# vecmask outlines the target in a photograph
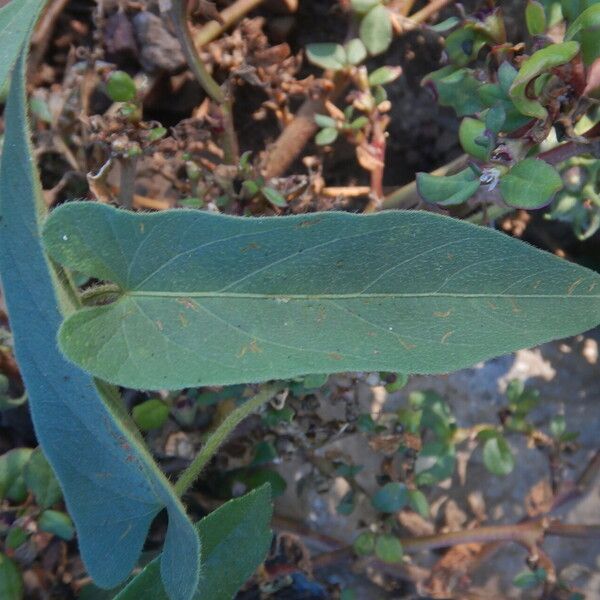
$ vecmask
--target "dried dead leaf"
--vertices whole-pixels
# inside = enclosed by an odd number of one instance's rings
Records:
[[[530,491],[525,500],[525,507],[529,516],[534,517],[547,513],[552,508],[554,497],[550,483],[547,479],[542,479],[533,486]]]

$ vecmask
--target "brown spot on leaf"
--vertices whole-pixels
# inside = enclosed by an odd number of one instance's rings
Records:
[[[579,278],[574,282],[570,285],[567,291],[568,295],[572,295],[577,287],[583,282],[583,278]]]
[[[198,309],[198,304],[192,299],[188,297],[182,297],[175,300],[180,304],[181,304],[186,308],[188,309],[197,311]]]
[[[343,360],[343,356],[340,354],[336,352],[332,352],[327,354],[328,358],[338,361]]]
[[[415,346],[417,345],[407,342],[401,338],[398,337],[398,339],[400,343],[405,349],[409,351],[417,347]]]
[[[249,353],[261,353],[263,350],[258,344],[256,340],[252,340],[248,345],[242,347],[237,355],[238,358],[242,358],[245,354]]]
[[[452,330],[447,332],[441,337],[440,343],[444,344],[450,337],[454,332],[454,330]]]
[[[452,313],[452,310],[448,310],[444,312],[441,311],[437,311],[433,313],[433,316],[440,318],[445,318],[449,317]]]
[[[321,221],[321,218],[316,218],[312,219],[308,219],[300,221],[296,226],[296,228],[304,228],[311,227],[317,224]]]
[[[240,252],[245,253],[252,250],[256,250],[260,248],[261,247],[258,243],[252,242],[247,245],[241,248],[240,247]]]

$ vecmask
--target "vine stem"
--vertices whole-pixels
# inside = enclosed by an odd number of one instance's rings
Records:
[[[189,67],[208,96],[219,106],[223,122],[223,130],[222,139],[225,162],[232,164],[237,164],[239,155],[238,144],[233,121],[233,109],[231,95],[223,90],[209,72],[200,58],[187,24],[187,0],[161,0],[160,5],[162,12],[170,17],[177,36],[180,42]]]
[[[205,444],[189,466],[183,472],[174,486],[175,491],[180,497],[190,488],[213,456],[234,430],[244,419],[271,399],[283,388],[282,384],[269,384],[261,387],[258,393],[231,412],[223,421],[208,439]]]

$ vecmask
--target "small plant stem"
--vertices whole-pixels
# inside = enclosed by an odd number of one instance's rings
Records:
[[[415,2],[415,0],[404,0],[401,6],[399,11],[402,16],[407,17],[411,10]]]
[[[181,496],[191,487],[210,460],[233,431],[244,419],[271,399],[282,388],[282,384],[270,384],[262,387],[258,393],[231,412],[212,434],[198,454],[177,480],[174,487],[176,493]]]
[[[225,162],[232,164],[237,163],[239,155],[238,144],[233,121],[232,100],[230,94],[225,92],[211,75],[200,58],[187,24],[187,0],[167,0],[164,12],[169,15],[187,61],[190,69],[206,93],[219,107],[223,121],[223,130],[222,139]]]
[[[549,536],[590,539],[600,538],[600,525],[594,524],[567,524],[545,518],[516,524],[484,526],[452,532],[408,538],[401,538],[402,545],[408,551],[430,550],[463,544],[499,542],[514,542],[522,545],[529,549],[534,549],[544,536]]]
[[[541,518],[530,521],[513,524],[483,526],[451,532],[422,536],[399,538],[406,552],[416,552],[439,549],[464,544],[481,543],[488,544],[492,543],[513,542],[518,543],[531,550],[536,548],[545,535],[549,536],[590,539],[600,538],[600,525],[594,524],[567,524],[547,518]],[[310,537],[337,549],[336,552],[348,547],[340,540],[311,530],[302,523],[285,517],[275,516],[273,522],[275,528],[283,530],[289,530],[302,536]]]
[[[172,207],[171,203],[167,200],[157,199],[141,195],[135,194],[133,200],[134,206],[139,209],[159,211],[162,210],[166,210]]]
[[[547,526],[546,535],[562,537],[589,539],[596,539],[600,538],[600,525],[596,524],[570,524],[553,521]]]
[[[432,0],[429,4],[420,10],[410,16],[409,19],[414,23],[421,24],[427,20],[436,13],[449,4],[453,2],[453,0]]]
[[[463,544],[496,542],[503,541],[512,541],[520,544],[528,548],[534,548],[543,537],[546,532],[547,527],[541,519],[537,521],[518,524],[482,526],[472,529],[467,529],[445,533],[401,539],[402,546],[408,551],[430,550]]]
[[[383,201],[383,179],[385,163],[386,135],[378,111],[375,111],[373,127],[373,134],[371,142],[371,146],[376,150],[377,154],[376,158],[380,164],[370,171],[370,179],[371,185],[369,201],[363,212],[368,213],[375,212],[381,208]]]
[[[196,47],[201,47],[214,40],[248,13],[261,4],[265,0],[238,0],[220,12],[222,23],[214,20],[207,23],[198,31],[192,37]]]
[[[210,74],[200,59],[187,24],[187,0],[172,0],[170,7],[167,12],[172,21],[176,33],[182,45],[182,49],[186,58],[188,65],[196,77],[198,81],[209,97],[218,104],[225,103],[225,94],[219,85]]]
[[[553,501],[551,511],[553,511],[582,496],[589,491],[590,487],[600,472],[600,451],[596,451],[576,481],[567,482],[563,484],[562,488],[556,495]]]
[[[351,197],[364,196],[368,195],[371,189],[370,186],[329,186],[321,189],[321,195],[329,198],[346,197]]]
[[[576,485],[577,489],[583,494],[591,484],[600,471],[600,451],[596,451],[577,480]]]
[[[121,157],[119,161],[121,169],[120,180],[120,187],[118,196],[119,202],[126,209],[131,210],[133,206],[133,200],[134,196],[136,172],[137,168],[138,157]]]
[[[592,143],[575,142],[571,141],[557,146],[545,152],[539,154],[537,158],[538,158],[554,166],[576,156],[591,154],[596,158],[600,157],[600,142]]]

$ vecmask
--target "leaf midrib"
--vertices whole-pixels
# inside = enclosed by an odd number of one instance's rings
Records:
[[[135,291],[125,291],[121,297],[175,298],[179,299],[192,298],[222,298],[279,300],[283,302],[290,300],[324,300],[390,298],[461,298],[465,299],[476,298],[536,299],[600,299],[600,294],[504,294],[500,292],[496,293],[442,293],[434,292],[412,293],[350,293],[346,294],[334,293],[304,294],[278,294],[256,293],[220,292],[216,291],[194,292],[176,291],[178,292],[137,290]]]

